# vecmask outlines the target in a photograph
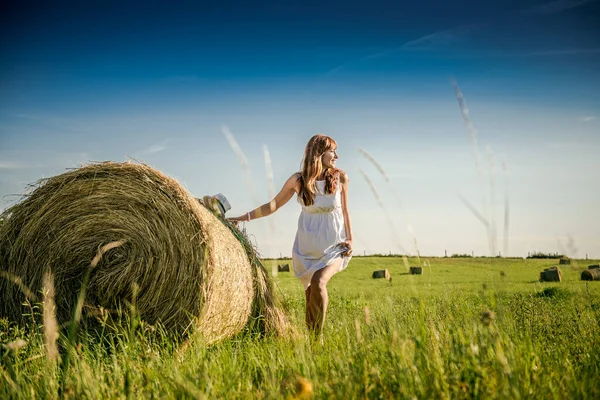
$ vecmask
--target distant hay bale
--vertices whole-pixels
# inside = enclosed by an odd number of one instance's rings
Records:
[[[26,299],[26,292],[37,294],[41,291],[44,274],[48,271],[54,278],[56,313],[59,323],[65,323],[72,318],[75,302],[86,276],[89,280],[85,292],[84,315],[90,317],[101,307],[112,311],[133,302],[142,319],[152,324],[159,322],[176,335],[199,331],[209,344],[232,336],[251,324],[262,331],[284,334],[291,326],[277,305],[271,281],[250,244],[233,225],[217,217],[187,192],[177,181],[143,164],[106,162],[88,165],[40,182],[35,190],[2,214],[3,223],[0,228],[0,315],[19,321],[27,310],[22,304]]]
[[[600,269],[595,268],[593,269],[584,270],[581,274],[581,280],[590,281],[600,281]]]
[[[282,264],[277,266],[278,270],[278,272],[288,272],[290,271],[290,267],[289,264]]]
[[[419,266],[414,266],[409,268],[409,273],[412,274],[423,274],[423,268]]]
[[[571,260],[567,257],[562,257],[561,259],[560,257],[559,264],[562,265],[569,265],[571,264]]]
[[[372,278],[375,279],[379,279],[384,278],[382,279],[390,280],[391,278],[391,276],[388,269],[383,269],[385,270],[377,270],[372,273]]]
[[[600,269],[600,264],[593,264],[595,265],[590,265],[589,264],[588,269],[592,270],[590,269]]]
[[[562,279],[562,274],[559,268],[555,266],[547,268],[540,273],[540,282],[560,282]]]

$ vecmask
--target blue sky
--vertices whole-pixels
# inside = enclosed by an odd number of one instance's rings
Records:
[[[459,253],[525,255],[530,251],[561,252],[580,257],[600,257],[600,180],[596,176],[600,168],[600,1],[531,1],[494,2],[326,2],[177,2],[169,5],[158,2],[4,2],[0,10],[0,210],[11,206],[29,183],[90,161],[139,159],[177,179],[197,197],[222,191],[233,205],[232,215],[240,214],[270,198],[263,148],[268,148],[276,190],[298,168],[305,143],[315,133],[331,134],[339,143],[340,165],[351,177],[350,209],[354,224],[356,253],[417,252],[427,256]],[[300,206],[293,200],[269,220],[254,221],[246,226],[261,253],[269,256],[290,255]],[[463,93],[476,134],[476,145],[466,126],[450,78],[454,77]],[[231,132],[248,160],[250,181],[223,132]],[[358,149],[368,152],[384,170],[388,179]],[[374,196],[367,178],[376,189],[381,202]]]

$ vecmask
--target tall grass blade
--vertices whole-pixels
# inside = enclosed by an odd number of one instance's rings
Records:
[[[495,206],[495,164],[494,155],[490,146],[486,146],[486,152],[488,157],[489,165],[489,170],[490,210],[490,230],[489,241],[490,255],[494,256],[496,255],[497,235],[496,219]]]
[[[407,254],[406,250],[401,244],[400,238],[398,236],[396,227],[395,227],[392,219],[386,209],[383,203],[382,199],[373,183],[366,173],[361,169],[359,171],[367,183],[371,191],[379,206],[382,210],[385,216],[387,222],[389,226],[391,233],[395,243],[398,248],[402,253]]]
[[[475,206],[474,206],[464,197],[460,194],[458,194],[458,196],[461,201],[471,212],[486,228],[487,232],[490,228],[490,222],[477,210]]]
[[[411,237],[414,244],[417,255],[419,255],[419,250],[417,240],[414,234],[414,230],[410,224],[408,220],[407,214],[399,195],[398,195],[396,190],[385,170],[375,157],[374,157],[364,149],[358,148],[359,152],[369,161],[371,162],[380,173],[390,188],[401,212],[406,228],[406,230]]]
[[[505,256],[508,256],[509,246],[509,240],[510,210],[510,206],[508,186],[508,173],[506,163],[503,159],[502,163],[502,167],[504,174],[504,222],[503,245],[503,251]]]
[[[477,175],[482,196],[483,210],[483,215],[489,215],[488,202],[483,185],[483,173],[478,144],[478,134],[471,120],[464,96],[455,78],[451,76],[450,80],[452,85],[468,132],[472,147],[476,167]],[[486,226],[487,232],[488,244],[490,248],[491,255],[495,255],[493,249],[492,241],[494,235],[492,231],[493,227],[493,224],[488,222]]]
[[[57,342],[59,335],[58,323],[56,318],[55,301],[54,302],[55,292],[53,275],[49,272],[44,274],[43,283],[43,316],[44,338],[44,343],[47,359],[52,362],[58,361],[59,357]]]
[[[266,173],[268,185],[268,191],[269,199],[274,200],[275,196],[274,176],[272,166],[269,150],[266,144],[264,144],[263,149],[265,164]],[[273,219],[271,217],[268,221],[270,230],[272,234],[276,234],[276,227]],[[275,205],[271,203],[272,207]],[[275,266],[274,271],[277,270]]]
[[[257,195],[251,172],[248,161],[244,153],[238,143],[233,134],[230,130],[228,126],[224,125],[221,127],[221,131],[226,138],[229,144],[236,156],[243,170],[245,177],[247,185],[252,195],[252,199],[255,206],[258,206],[260,202]]]

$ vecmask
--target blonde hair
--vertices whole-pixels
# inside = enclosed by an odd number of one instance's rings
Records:
[[[300,189],[298,195],[298,199],[302,204],[309,206],[313,204],[316,192],[316,181],[319,176],[325,175],[325,193],[331,194],[335,192],[337,186],[340,169],[334,168],[324,168],[322,161],[322,155],[326,152],[338,147],[334,139],[325,135],[317,134],[312,137],[306,145],[299,175]]]

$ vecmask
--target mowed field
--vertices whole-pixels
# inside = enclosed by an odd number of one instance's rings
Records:
[[[355,257],[347,269],[334,277],[329,285],[329,308],[323,341],[310,337],[304,330],[304,296],[302,288],[291,272],[280,273],[274,278],[283,306],[298,329],[298,335],[290,338],[267,338],[244,334],[208,348],[196,337],[181,343],[136,319],[126,321],[122,329],[114,330],[107,325],[103,331],[81,335],[76,346],[68,347],[70,365],[47,359],[43,339],[43,326],[33,324],[25,330],[0,323],[1,342],[5,345],[23,339],[15,349],[4,348],[0,381],[0,398],[229,398],[424,398],[534,398],[549,399],[600,398],[600,282],[580,281],[581,271],[599,260],[572,260],[572,265],[560,265],[563,280],[559,283],[538,283],[540,270],[558,264],[558,260],[534,260],[491,258],[420,258],[425,265],[423,275],[409,275],[407,264],[399,257]],[[373,270],[389,268],[392,280],[371,279]],[[291,260],[264,260],[268,269],[277,264],[291,264]],[[418,259],[407,259],[408,265],[417,265]]]

